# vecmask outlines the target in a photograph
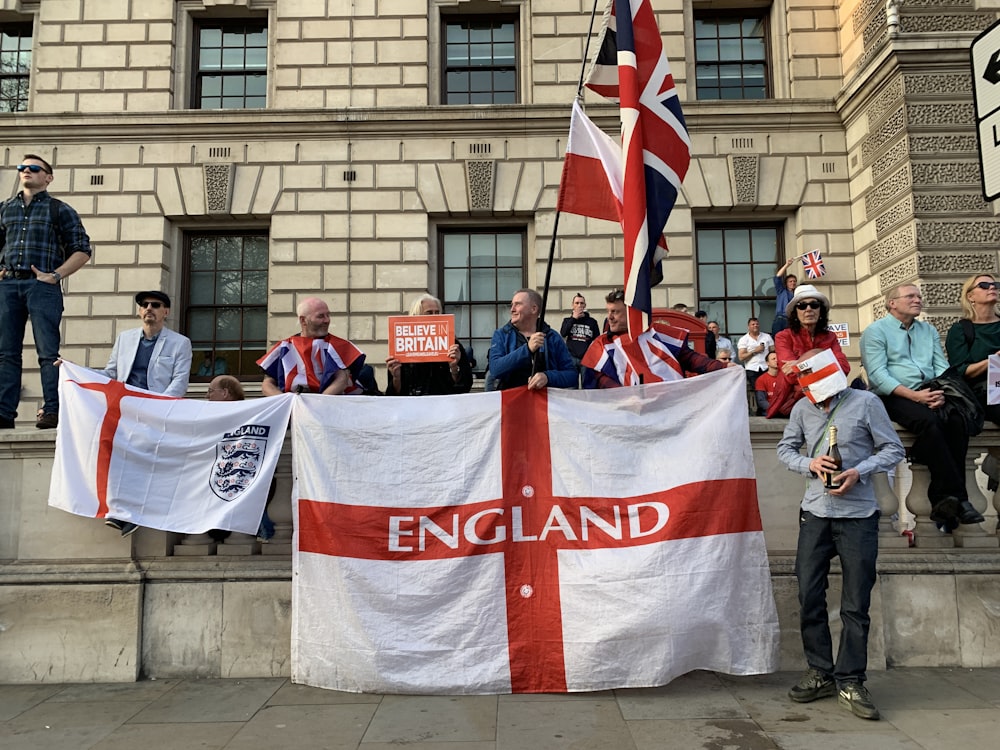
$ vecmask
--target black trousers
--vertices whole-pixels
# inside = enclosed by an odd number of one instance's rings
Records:
[[[911,461],[928,466],[931,478],[928,497],[933,507],[948,497],[954,497],[960,500],[969,500],[965,483],[965,463],[969,440],[964,420],[956,410],[951,410],[953,416],[946,420],[942,418],[942,412],[902,397],[890,395],[881,397],[890,418],[914,434],[916,438],[910,452]]]

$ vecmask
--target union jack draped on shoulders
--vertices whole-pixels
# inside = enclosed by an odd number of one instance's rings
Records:
[[[343,369],[350,370],[351,382],[345,394],[357,394],[364,391],[356,382],[357,375],[364,363],[365,354],[349,341],[329,334],[323,338],[313,338],[296,335],[279,342],[257,362],[267,375],[275,379],[284,392],[293,392],[300,387],[308,388],[310,392],[319,393],[329,386],[338,372]]]
[[[602,336],[592,343],[581,362],[586,366],[624,386],[684,379],[684,371],[678,359],[679,351],[687,346],[687,331],[681,328],[654,322],[650,328],[638,336],[622,335],[609,342],[608,336]]]

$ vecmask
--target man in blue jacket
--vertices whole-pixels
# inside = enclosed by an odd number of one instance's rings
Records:
[[[564,341],[558,332],[543,323],[542,330],[537,330],[542,303],[541,295],[530,289],[521,289],[512,297],[510,321],[492,334],[489,361],[490,372],[496,379],[500,390],[527,385],[529,389],[539,389],[547,387],[576,388],[577,374],[575,366]]]

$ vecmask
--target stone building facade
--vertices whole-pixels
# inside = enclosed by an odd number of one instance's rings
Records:
[[[511,291],[543,284],[570,114],[589,37],[594,51],[590,0],[9,0],[0,0],[0,162],[9,174],[5,197],[16,190],[14,167],[25,153],[38,153],[56,166],[52,192],[78,209],[96,247],[92,263],[67,280],[62,356],[102,367],[118,331],[136,326],[132,296],[138,290],[162,288],[176,300],[168,324],[193,338],[197,350],[190,394],[201,395],[220,358],[254,390],[256,355],[296,328],[295,304],[311,294],[330,301],[334,333],[353,339],[377,365],[387,354],[387,320],[426,290],[442,297],[483,369],[489,332],[504,320]],[[969,273],[997,270],[999,222],[980,190],[968,47],[1000,14],[1000,0],[652,0],[689,127],[694,158],[666,231],[671,251],[653,304],[704,306],[731,335],[744,331],[747,313],[772,314],[771,274],[787,257],[820,247],[829,273],[818,282],[851,332],[847,356],[857,365],[859,331],[883,313],[882,293],[902,280],[922,283],[930,319],[943,330],[958,316],[958,286]],[[123,541],[99,523],[46,506],[55,435],[25,428],[0,435],[0,682],[130,680],[138,677],[288,675],[290,626],[291,466],[286,456],[278,473],[277,540],[263,549],[250,538],[222,544],[146,529]],[[889,522],[896,496],[886,491],[871,665],[997,665],[997,496],[976,497],[989,521],[950,537],[918,527],[918,547],[909,550]],[[798,490],[778,466],[773,449],[782,426],[753,418],[751,434],[763,520],[783,630],[782,669],[800,668],[792,558]],[[557,321],[580,291],[597,311],[605,293],[622,282],[622,240],[616,224],[563,214],[555,243],[549,320]],[[618,131],[617,108],[587,92],[586,111],[609,134]],[[20,411],[28,425],[41,390],[29,370]],[[919,470],[902,493],[920,517],[926,500]],[[977,438],[967,467],[970,488],[977,482],[972,457],[997,443],[992,428]]]
[[[585,47],[599,29],[603,1],[592,26],[588,0],[0,0],[0,31],[17,33],[30,55],[5,53],[4,86],[19,69],[22,100],[4,102],[0,126],[10,191],[17,189],[12,168],[26,152],[40,153],[57,167],[52,191],[79,209],[96,248],[92,264],[68,280],[63,354],[78,363],[102,366],[118,331],[134,324],[131,297],[135,290],[161,287],[176,299],[171,323],[250,382],[256,379],[251,362],[271,342],[295,329],[295,301],[313,293],[330,301],[336,333],[356,341],[378,365],[387,353],[387,316],[400,313],[425,289],[442,297],[484,368],[489,331],[504,320],[511,288],[543,285],[571,104],[577,89]],[[653,303],[701,305],[736,335],[745,330],[745,312],[769,318],[770,272],[788,256],[820,247],[829,272],[821,281],[852,335],[847,355],[858,362],[857,334],[881,312],[880,296],[891,283],[915,279],[926,285],[930,318],[944,327],[957,316],[957,289],[963,275],[997,268],[996,243],[1000,225],[980,193],[967,47],[997,16],[995,0],[776,0],[770,4],[655,0],[654,6],[690,130],[694,159],[666,231],[671,253]],[[621,278],[621,230],[606,222],[562,214],[555,244],[549,318],[560,319],[578,290],[589,296],[594,309]],[[746,50],[750,37],[764,49],[760,91],[741,99],[704,88],[706,31],[723,45],[734,17]],[[467,33],[466,61],[473,81],[484,54],[474,43],[485,27],[494,29],[486,53],[494,78],[464,99],[449,34]],[[589,92],[583,97],[589,115],[609,133],[617,132],[617,109]],[[235,99],[213,89],[233,71],[244,76]],[[218,65],[213,29],[236,38]],[[24,399],[38,400],[37,381],[28,379]],[[730,243],[721,262],[712,242]],[[724,87],[734,74],[715,66]],[[756,81],[743,69],[744,94]]]

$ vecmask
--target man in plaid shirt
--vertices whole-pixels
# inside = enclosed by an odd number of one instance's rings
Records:
[[[60,282],[88,262],[91,255],[90,241],[76,211],[61,201],[54,204],[46,189],[53,179],[52,166],[40,157],[28,154],[17,167],[22,190],[15,197],[0,204],[0,428],[14,428],[21,391],[22,351],[27,319],[31,319],[42,383],[43,405],[37,416],[36,427],[43,429],[56,427],[58,423],[58,376],[55,362],[58,358],[63,300]]]

